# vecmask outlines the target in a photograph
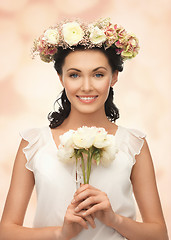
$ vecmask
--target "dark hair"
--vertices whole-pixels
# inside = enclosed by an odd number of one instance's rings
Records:
[[[66,95],[65,89],[63,89],[61,93],[61,96],[57,98],[54,104],[54,111],[49,113],[48,115],[48,119],[50,122],[49,128],[55,128],[62,124],[64,120],[68,117],[71,109],[71,104],[68,99]],[[98,50],[104,53],[106,57],[107,57],[113,73],[117,70],[121,72],[123,69],[123,62],[121,56],[117,54],[114,47],[111,47],[105,50],[103,47],[99,48],[96,47],[91,49],[92,51],[96,50],[97,51]],[[105,112],[107,117],[111,122],[115,122],[115,120],[119,118],[119,111],[118,109],[113,102],[114,92],[112,87],[110,87],[109,94],[107,99],[105,103]],[[68,48],[66,49],[62,49],[64,48],[60,47],[54,57],[54,67],[58,74],[62,76],[62,67],[64,63],[65,58],[69,53],[73,51],[73,50]],[[85,46],[76,46],[74,50],[85,50]],[[55,104],[58,103],[59,106],[58,113],[55,109]],[[62,106],[61,106],[58,101],[61,100],[61,102]]]

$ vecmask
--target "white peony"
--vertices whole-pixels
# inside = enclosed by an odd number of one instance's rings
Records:
[[[111,163],[111,162],[115,160],[116,156],[116,154],[118,151],[118,147],[116,145],[115,140],[115,138],[112,144],[113,145],[110,145],[103,149],[101,158],[100,159],[101,164],[106,167],[108,167]]]
[[[97,134],[96,134],[94,143],[93,145],[97,148],[102,148],[108,146],[110,143],[107,137],[107,133],[104,128],[98,128]]]
[[[89,32],[90,30],[90,39],[93,44],[97,44],[102,43],[106,41],[106,36],[103,30],[99,29],[97,26],[93,27],[90,25]]]
[[[43,39],[44,40],[51,44],[58,44],[59,40],[59,34],[57,29],[49,29],[45,31]]]
[[[59,159],[61,161],[65,163],[74,163],[76,159],[75,158],[74,153],[74,149],[70,147],[71,148],[67,148],[63,146],[62,146],[60,143],[59,148],[57,152],[57,156]]]
[[[73,141],[72,136],[75,131],[74,130],[70,130],[64,133],[64,134],[59,136],[60,141],[61,145],[67,148],[68,148],[72,147],[72,149],[74,145]]]
[[[70,130],[64,133],[64,134],[59,136],[60,142],[59,148],[57,152],[57,155],[60,160],[66,163],[73,163],[75,161],[74,152],[74,144],[72,138],[72,136],[75,131],[74,130]]]
[[[107,151],[103,151],[100,159],[100,163],[104,166],[106,167],[110,165],[111,161],[112,162],[108,152]]]
[[[73,135],[73,141],[75,145],[79,148],[90,148],[94,143],[95,137],[97,133],[97,128],[95,127],[88,127],[84,126],[82,127],[77,129],[77,130]]]
[[[79,23],[75,22],[68,22],[70,23],[63,24],[63,28],[62,31],[64,38],[65,42],[69,44],[70,46],[78,44],[78,42],[82,40],[84,35],[84,31],[83,30],[80,26]]]

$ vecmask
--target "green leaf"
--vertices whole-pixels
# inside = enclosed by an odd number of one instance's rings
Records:
[[[93,156],[93,157],[95,160],[97,165],[99,165],[100,161],[100,160],[101,155],[100,152],[95,152]]]
[[[100,162],[100,158],[97,158],[96,161],[97,166],[98,166]]]

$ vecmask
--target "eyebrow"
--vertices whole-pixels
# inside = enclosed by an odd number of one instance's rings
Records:
[[[102,66],[101,66],[96,68],[91,72],[94,72],[101,68],[105,69],[106,70],[108,69]],[[74,68],[69,68],[67,71],[67,72],[71,70],[75,70],[76,71],[81,72],[81,70]]]

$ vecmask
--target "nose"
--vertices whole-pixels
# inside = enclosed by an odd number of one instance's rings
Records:
[[[87,76],[88,77],[84,77],[82,80],[81,89],[83,91],[87,91],[87,92],[93,89],[92,84],[91,78]]]

